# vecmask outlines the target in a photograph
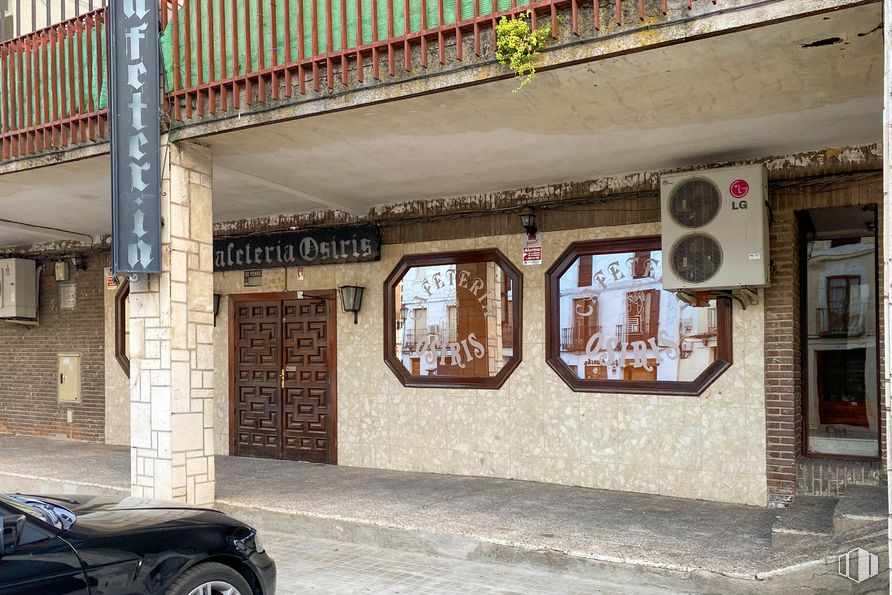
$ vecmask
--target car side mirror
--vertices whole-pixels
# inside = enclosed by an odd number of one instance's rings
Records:
[[[0,519],[0,535],[2,535],[2,541],[0,541],[0,557],[13,552],[18,544],[20,536],[23,530],[25,522],[25,515],[17,514],[19,515],[3,515]]]

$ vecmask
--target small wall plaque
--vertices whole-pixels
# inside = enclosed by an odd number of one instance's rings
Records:
[[[244,287],[261,287],[263,283],[262,280],[262,269],[255,269],[253,270],[246,270],[244,273]]]

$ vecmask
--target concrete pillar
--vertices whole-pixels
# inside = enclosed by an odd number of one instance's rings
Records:
[[[213,504],[215,495],[213,389],[213,341],[212,160],[208,149],[186,142],[166,145],[162,142],[163,179],[162,184],[162,273],[131,284],[130,300],[131,402],[131,486],[133,496],[179,501],[202,505]]]

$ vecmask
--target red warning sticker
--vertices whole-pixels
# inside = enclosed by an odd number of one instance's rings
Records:
[[[737,199],[741,199],[745,197],[748,193],[750,188],[748,182],[743,179],[736,179],[730,184],[729,191],[733,198]]]

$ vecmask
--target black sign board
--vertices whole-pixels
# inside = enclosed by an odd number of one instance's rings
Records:
[[[112,189],[112,246],[114,274],[161,273],[160,160],[160,90],[158,12],[158,0],[112,0],[109,5],[110,70],[109,76]]]
[[[214,270],[221,271],[337,264],[376,261],[380,259],[380,233],[376,226],[327,229],[314,229],[301,231],[218,239],[214,239]]]

